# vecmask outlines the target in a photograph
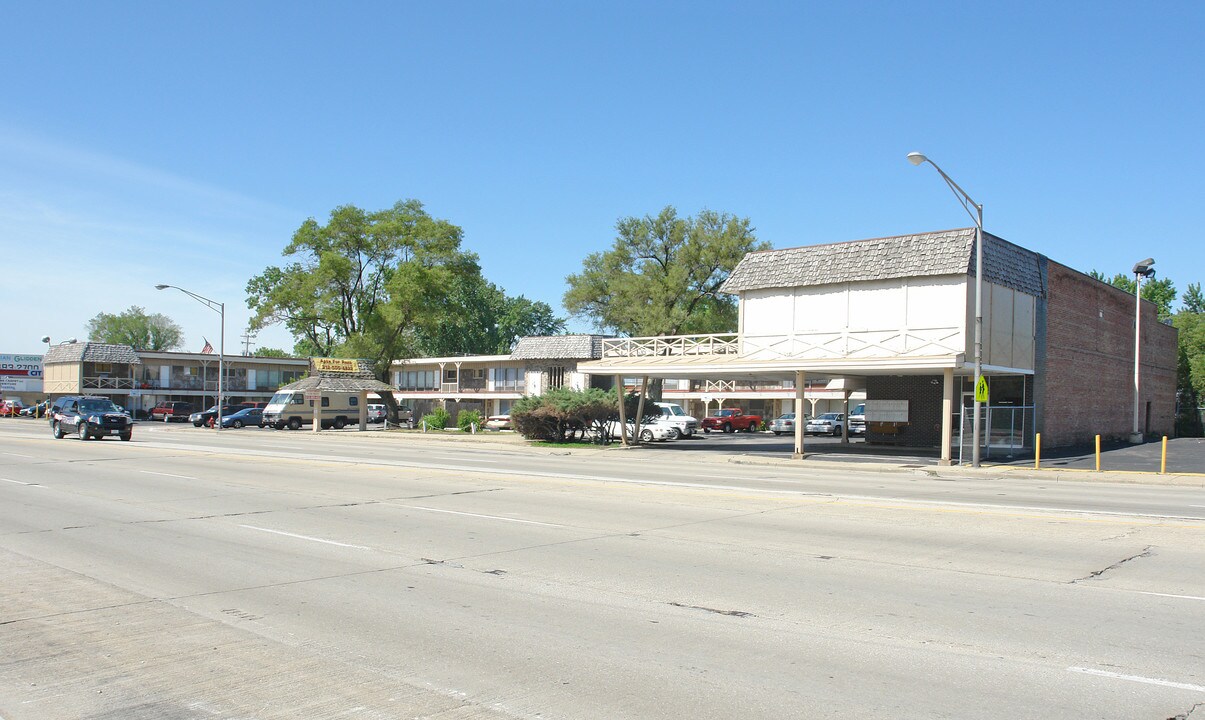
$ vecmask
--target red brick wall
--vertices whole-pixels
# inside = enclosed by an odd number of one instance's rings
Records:
[[[1133,423],[1134,295],[1049,260],[1047,268],[1047,324],[1044,391],[1037,401],[1042,405],[1042,445],[1052,447],[1091,443],[1097,433],[1108,441],[1128,438]],[[1171,434],[1174,418],[1177,349],[1176,330],[1157,321],[1155,305],[1142,301],[1142,324],[1139,428],[1146,429],[1146,402],[1151,403],[1149,432],[1153,435]]]

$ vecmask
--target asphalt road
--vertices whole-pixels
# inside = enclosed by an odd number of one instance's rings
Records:
[[[555,455],[492,442],[434,442],[390,434],[226,432],[138,425],[134,442],[52,440],[42,423],[13,421],[0,428],[0,718],[23,719],[362,718],[1174,718],[1205,702],[1205,489],[988,478],[941,480],[926,475],[727,463],[720,458],[645,450],[597,450]]]

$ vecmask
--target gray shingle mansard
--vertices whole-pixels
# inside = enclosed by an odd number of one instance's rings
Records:
[[[734,294],[747,290],[948,275],[975,275],[975,228],[963,228],[950,230],[748,253],[741,261],[721,288],[722,292]],[[985,232],[985,280],[1037,297],[1044,296],[1039,254]]]

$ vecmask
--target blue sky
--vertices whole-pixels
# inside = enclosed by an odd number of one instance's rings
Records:
[[[1078,269],[1123,272],[1148,254],[1180,290],[1205,278],[1205,225],[1204,3],[630,3],[524,2],[520,3],[12,2],[5,4],[4,82],[0,98],[0,242],[6,281],[0,285],[0,353],[41,352],[40,336],[81,337],[91,316],[137,305],[169,315],[183,326],[189,351],[217,338],[217,316],[180,293],[154,291],[155,282],[179,285],[227,304],[227,350],[234,351],[246,322],[245,281],[273,263],[300,223],[347,202],[375,210],[409,197],[465,229],[465,248],[479,253],[486,277],[509,291],[560,306],[565,276],[578,271],[586,254],[610,247],[618,217],[655,213],[670,203],[687,215],[705,207],[751,218],[759,237],[779,248],[970,225],[970,221],[931,167],[914,168],[903,158],[916,149],[935,160],[984,206],[988,230]],[[290,348],[287,332],[269,328],[259,343]]]

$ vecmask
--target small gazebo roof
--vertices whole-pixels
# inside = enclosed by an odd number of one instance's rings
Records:
[[[310,376],[278,388],[282,391],[361,392],[392,392],[395,388],[376,379],[371,369],[370,361],[362,359],[310,358]]]

